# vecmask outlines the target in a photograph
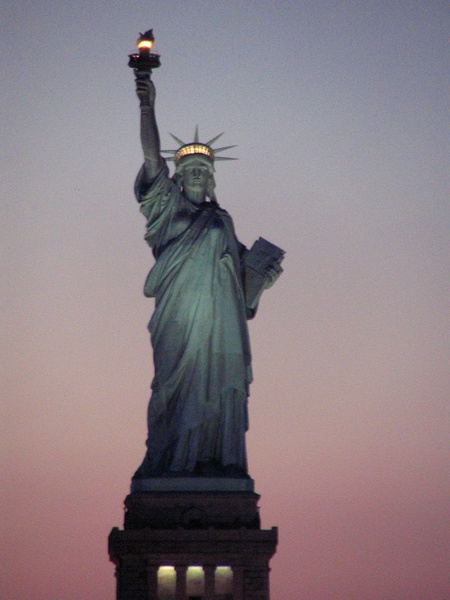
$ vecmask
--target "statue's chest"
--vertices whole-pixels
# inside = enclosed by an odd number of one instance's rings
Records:
[[[197,241],[197,256],[209,256],[212,261],[220,257],[225,253],[234,254],[236,247],[236,242],[230,218],[226,213],[217,212],[210,209],[198,218],[194,226],[197,234],[193,236]]]

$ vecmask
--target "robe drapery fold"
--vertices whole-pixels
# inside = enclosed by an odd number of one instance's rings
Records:
[[[243,474],[247,473],[245,433],[248,427],[247,404],[249,384],[252,380],[250,347],[246,315],[242,256],[247,250],[237,239],[231,217],[215,203],[207,202],[197,204],[188,200],[168,174],[165,167],[150,185],[146,183],[144,166],[139,172],[135,187],[136,195],[147,222],[145,239],[152,248],[156,261],[146,280],[144,291],[146,296],[155,298],[155,309],[149,324],[154,357],[155,372],[148,412],[147,454],[135,477],[141,477],[198,472],[199,466],[209,464],[225,469],[233,468]]]

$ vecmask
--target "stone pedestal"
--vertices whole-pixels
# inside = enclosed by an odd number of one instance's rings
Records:
[[[125,500],[126,509],[124,530],[113,529],[109,537],[109,555],[116,566],[117,588],[117,600],[269,600],[269,561],[275,552],[277,543],[277,529],[261,530],[257,504],[259,495],[248,491],[159,491],[155,492],[132,492]]]

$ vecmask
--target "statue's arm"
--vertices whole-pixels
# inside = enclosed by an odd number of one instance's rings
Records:
[[[142,76],[138,74],[136,77],[136,92],[140,102],[140,111],[141,115],[140,122],[140,134],[145,164],[146,174],[149,181],[153,179],[157,176],[163,165],[163,163],[160,152],[160,141],[155,112],[155,101],[156,93],[154,84],[148,76]]]
[[[273,286],[283,270],[278,261],[274,261],[265,266],[262,271],[256,270],[247,264],[247,259],[250,251],[241,244],[240,245],[241,270],[245,296],[246,305],[247,319],[252,319],[256,314],[259,302],[263,292]]]

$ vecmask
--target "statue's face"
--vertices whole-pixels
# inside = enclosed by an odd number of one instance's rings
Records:
[[[190,164],[185,166],[183,170],[183,189],[187,198],[193,202],[198,203],[205,201],[207,186],[210,175],[208,167],[200,162],[193,162]]]

